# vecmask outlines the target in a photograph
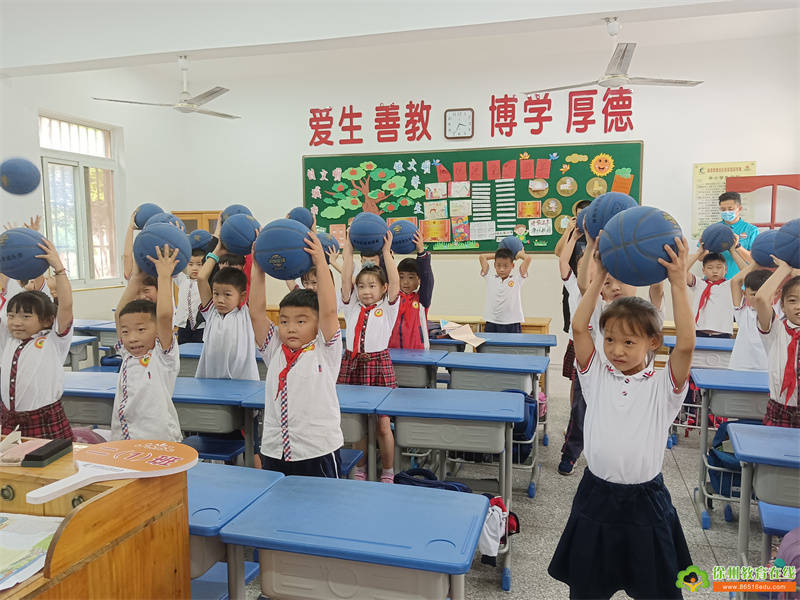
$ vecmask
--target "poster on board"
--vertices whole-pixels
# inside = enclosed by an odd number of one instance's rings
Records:
[[[756,175],[756,161],[742,161],[739,162],[699,163],[693,164],[692,209],[693,218],[692,227],[692,238],[699,239],[704,229],[710,225],[720,221],[719,197],[725,190],[726,179],[729,177],[752,176]],[[743,199],[742,218],[749,220],[750,205]]]

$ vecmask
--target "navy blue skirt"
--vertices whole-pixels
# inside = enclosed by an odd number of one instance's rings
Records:
[[[548,569],[550,576],[570,585],[570,598],[609,598],[620,589],[633,598],[682,598],[681,590],[675,586],[678,572],[692,564],[690,553],[676,512],[661,474],[649,481],[639,484],[615,484],[597,477],[586,468],[573,501],[571,513]]]

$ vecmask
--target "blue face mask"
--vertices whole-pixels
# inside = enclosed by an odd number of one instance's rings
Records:
[[[734,211],[722,211],[721,214],[721,218],[726,221],[730,222],[735,220],[736,218],[736,212]]]

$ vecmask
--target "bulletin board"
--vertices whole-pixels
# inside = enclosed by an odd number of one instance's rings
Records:
[[[439,252],[495,252],[500,240],[513,234],[521,239],[527,253],[551,253],[579,203],[609,191],[625,192],[641,203],[642,141],[537,146],[502,147],[459,150],[436,150],[400,153],[371,153],[303,156],[304,205],[317,215],[317,228],[329,232],[342,243],[348,223],[361,211],[376,212],[390,224],[396,220],[411,220],[420,228],[427,250]]]

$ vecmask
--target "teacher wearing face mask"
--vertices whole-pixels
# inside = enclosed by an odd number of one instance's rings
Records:
[[[731,228],[738,237],[738,242],[745,252],[739,254],[746,254],[749,262],[750,259],[750,250],[754,240],[759,233],[758,229],[755,225],[745,222],[740,216],[742,207],[740,194],[736,192],[725,192],[719,196],[719,206],[721,214],[722,222]],[[726,261],[727,265],[726,279],[730,280],[735,275],[740,271],[732,257],[730,251],[726,251],[722,253]]]

